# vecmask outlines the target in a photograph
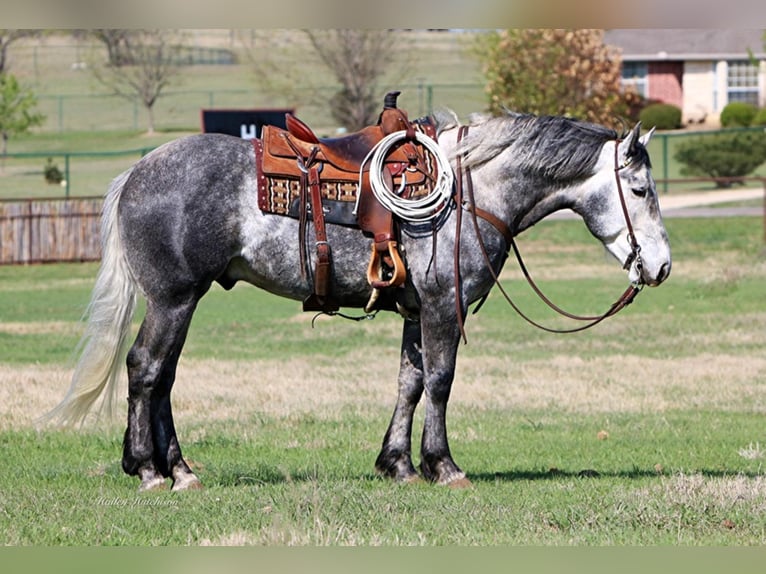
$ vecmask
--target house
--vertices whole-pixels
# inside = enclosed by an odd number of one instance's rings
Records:
[[[612,29],[605,32],[604,42],[620,50],[623,63],[623,85],[633,85],[646,99],[675,105],[682,109],[683,122],[717,124],[722,110],[731,101],[745,101],[760,107],[766,107],[766,37],[763,30],[721,29]]]

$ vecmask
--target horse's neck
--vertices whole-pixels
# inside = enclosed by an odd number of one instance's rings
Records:
[[[549,215],[560,210],[574,207],[581,194],[581,186],[562,187],[551,181],[546,181],[518,173],[499,157],[477,168],[474,173],[477,206],[490,212],[504,221],[515,235],[534,225]]]
[[[577,206],[581,204],[588,187],[598,183],[603,162],[608,162],[613,155],[613,147],[605,145],[594,178],[567,186],[549,179],[542,173],[528,173],[522,169],[513,149],[508,148],[486,162],[472,168],[472,178],[474,185],[476,206],[491,213],[506,223],[513,233],[517,234],[534,225],[552,213],[564,209],[573,209],[577,211]],[[440,139],[440,144],[449,155],[454,154],[457,144],[456,138],[457,129],[445,130]]]

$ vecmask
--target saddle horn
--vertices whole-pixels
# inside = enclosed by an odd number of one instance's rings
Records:
[[[384,109],[397,109],[397,99],[401,92],[399,91],[393,91],[387,93],[384,99]]]

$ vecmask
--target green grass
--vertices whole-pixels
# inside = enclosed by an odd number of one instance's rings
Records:
[[[121,449],[118,435],[14,432],[2,435],[3,451],[22,460],[2,482],[3,542],[13,544],[66,545],[138,545],[216,543],[351,545],[702,544],[763,544],[766,521],[762,514],[765,492],[717,497],[705,491],[708,485],[730,480],[752,481],[761,476],[760,464],[736,456],[743,435],[759,433],[761,417],[704,413],[677,413],[667,417],[635,416],[611,419],[612,436],[604,442],[594,438],[600,421],[562,416],[532,427],[523,417],[492,411],[455,416],[453,430],[490,429],[494,432],[461,444],[454,454],[472,462],[472,490],[457,491],[425,485],[397,486],[370,475],[369,462],[376,452],[372,446],[358,447],[377,439],[367,420],[351,414],[334,421],[261,419],[251,424],[252,435],[245,439],[225,426],[208,430],[212,438],[187,443],[187,450],[203,468],[199,472],[207,487],[203,492],[135,494],[134,485],[122,475],[116,453]],[[290,445],[292,437],[322,436],[334,446],[319,449]]]
[[[132,545],[193,544],[344,545],[760,545],[766,543],[766,484],[763,473],[763,414],[766,404],[762,364],[764,259],[760,218],[667,220],[674,252],[674,272],[667,284],[644,292],[624,313],[585,333],[565,336],[545,334],[520,321],[495,291],[479,314],[468,321],[469,344],[462,346],[449,420],[452,452],[475,486],[462,492],[425,484],[399,486],[375,476],[372,468],[394,400],[399,320],[387,315],[362,324],[320,317],[313,331],[299,304],[241,285],[227,293],[216,287],[201,302],[181,361],[241,361],[234,369],[257,388],[258,365],[280,364],[289,386],[291,367],[311,356],[320,373],[334,361],[352,362],[359,357],[380,357],[379,380],[389,399],[356,405],[352,393],[332,408],[300,407],[279,412],[266,402],[225,419],[207,416],[221,398],[197,407],[182,406],[178,426],[182,447],[207,488],[201,492],[136,494],[137,482],[120,470],[122,423],[108,423],[78,431],[33,430],[30,424],[13,424],[0,431],[0,543],[16,545]],[[77,323],[87,301],[96,268],[95,264],[0,267],[0,366],[13,386],[13,372],[66,365],[78,337]],[[519,240],[532,273],[546,271],[539,284],[560,304],[586,312],[605,309],[626,283],[617,267],[603,264],[603,254],[578,221],[549,221],[533,228]],[[521,305],[543,321],[558,321],[537,304],[510,261],[503,280]],[[549,271],[573,257],[594,275],[561,278]],[[529,399],[502,394],[531,384]],[[567,395],[575,392],[583,376],[589,389],[577,400]],[[206,382],[182,380],[178,391],[202,385]],[[415,423],[415,451],[423,418],[419,409]],[[535,393],[552,396],[543,408],[534,401]],[[726,372],[726,365],[743,365],[743,372]],[[698,368],[700,381],[682,371]],[[329,392],[319,380],[313,394]],[[546,367],[559,374],[549,381]]]

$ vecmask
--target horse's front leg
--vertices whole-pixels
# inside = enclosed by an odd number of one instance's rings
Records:
[[[375,464],[376,470],[383,475],[399,481],[408,482],[420,479],[411,461],[411,437],[414,412],[423,392],[423,366],[421,348],[421,331],[419,322],[405,320],[403,329],[400,366],[398,381],[398,396],[395,409],[383,442],[382,448]]]
[[[448,312],[449,306],[444,305],[421,309],[421,326],[423,350],[423,377],[425,392],[425,416],[421,447],[421,470],[425,478],[434,482],[455,487],[468,487],[471,483],[452,458],[447,440],[446,410],[455,373],[456,359],[460,338],[460,333],[454,313]]]

